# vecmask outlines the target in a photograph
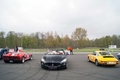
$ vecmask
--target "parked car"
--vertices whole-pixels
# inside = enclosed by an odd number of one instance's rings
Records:
[[[40,63],[41,63],[41,67],[44,69],[67,69],[68,65],[67,67],[68,61],[67,57],[63,50],[56,50],[54,51],[53,51],[45,53],[45,55],[41,58]]]
[[[5,63],[14,62],[19,62],[23,63],[27,60],[32,60],[32,54],[28,54],[22,51],[23,50],[19,50],[16,52],[14,52],[14,49],[11,49],[11,51],[10,49],[8,53],[3,55],[3,59]]]
[[[3,48],[1,49],[0,50],[0,59],[2,59],[3,54],[4,54],[8,53],[9,49],[7,48]]]
[[[118,61],[110,52],[103,49],[99,49],[101,50],[95,51],[91,54],[88,54],[88,61],[91,62],[95,63],[96,66],[101,65],[117,65],[118,63]]]
[[[117,54],[118,59],[120,59],[120,53]]]

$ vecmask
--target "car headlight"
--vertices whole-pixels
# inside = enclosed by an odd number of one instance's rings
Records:
[[[41,61],[44,62],[46,61],[42,58]]]
[[[67,59],[64,59],[60,62],[63,63],[67,62]]]

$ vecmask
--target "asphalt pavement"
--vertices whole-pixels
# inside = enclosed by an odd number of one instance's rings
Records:
[[[88,62],[87,57],[87,53],[85,54],[82,53],[82,54],[69,55],[67,56],[69,61],[68,64],[68,69],[58,70],[46,70],[41,68],[40,63],[40,58],[44,55],[42,54],[33,54],[33,60],[29,61],[26,61],[26,62],[22,64],[23,63],[4,63],[4,61],[0,60],[0,80],[120,80],[120,61],[119,59],[119,64],[115,66],[96,66],[94,63]],[[116,56],[116,52],[114,55]]]

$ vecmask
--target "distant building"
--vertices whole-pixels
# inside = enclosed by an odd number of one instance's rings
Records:
[[[117,45],[109,45],[109,49],[117,48]]]

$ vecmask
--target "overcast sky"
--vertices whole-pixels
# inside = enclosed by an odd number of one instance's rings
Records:
[[[90,39],[99,38],[108,35],[114,35],[112,34],[120,35],[120,0],[0,0],[0,31],[8,32],[11,31],[27,33],[44,32],[46,32],[51,31],[56,32],[60,35],[67,35],[65,34],[71,35],[75,30],[77,27],[83,28],[87,30],[88,38]]]

